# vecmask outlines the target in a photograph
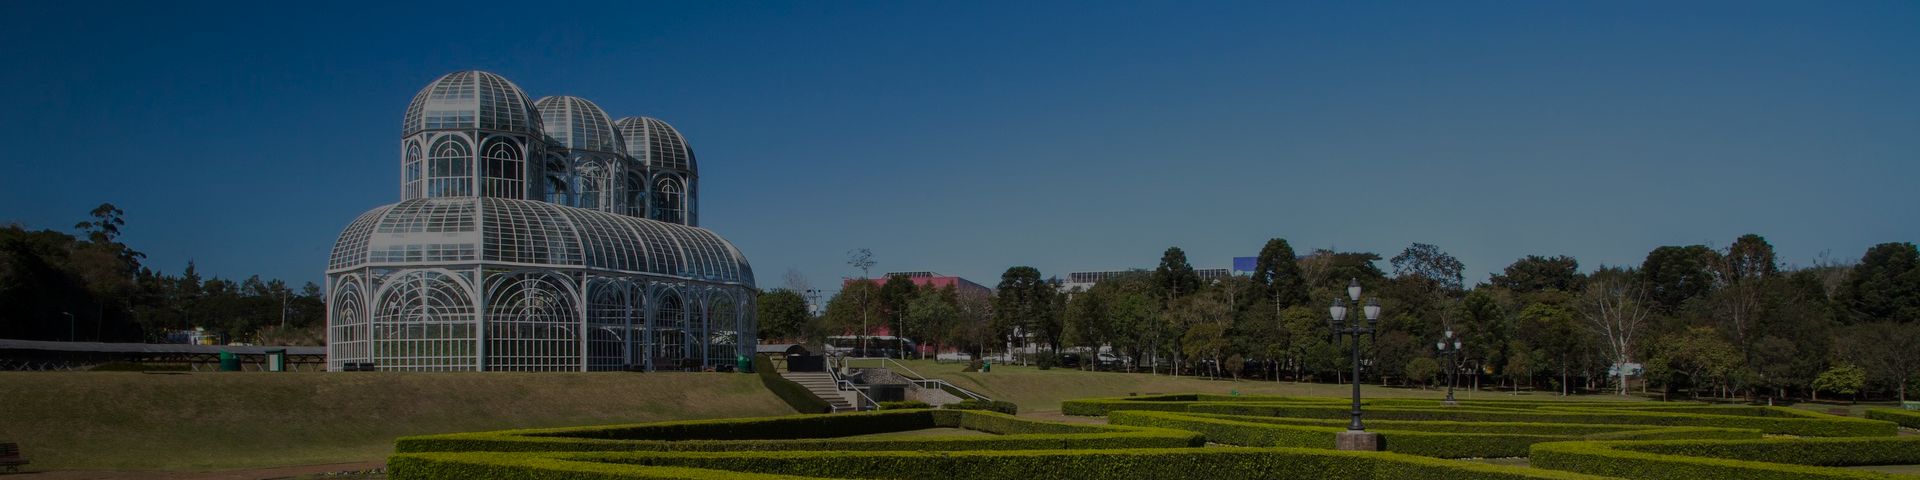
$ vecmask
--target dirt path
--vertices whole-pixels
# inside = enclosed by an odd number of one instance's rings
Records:
[[[37,472],[9,475],[8,479],[31,480],[243,480],[320,478],[365,479],[385,478],[384,474],[366,473],[377,470],[384,471],[384,462],[366,462],[362,463],[349,463],[201,472],[145,471],[69,471]]]

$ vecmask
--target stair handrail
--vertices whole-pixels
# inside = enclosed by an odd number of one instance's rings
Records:
[[[903,375],[922,388],[939,388],[943,390],[948,387],[976,400],[992,402],[991,398],[952,383],[943,379],[930,378],[920,374],[903,364],[889,357],[868,357],[867,360],[881,360],[880,366],[884,368],[889,364],[894,365],[911,376]]]
[[[828,356],[828,372],[835,384],[836,390],[841,391],[853,391],[860,398],[865,399],[869,409],[877,408],[877,403],[862,390],[854,386],[851,381],[843,379],[839,373],[839,366],[834,365],[833,357]],[[861,411],[861,406],[857,404],[853,406],[853,411]],[[839,407],[834,407],[835,412],[839,411]],[[843,362],[841,366],[845,366]]]

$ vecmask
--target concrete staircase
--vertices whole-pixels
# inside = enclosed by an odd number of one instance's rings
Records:
[[[781,376],[799,384],[806,388],[816,396],[824,400],[834,407],[835,411],[854,411],[854,406],[838,388],[832,376],[825,372],[782,372]]]

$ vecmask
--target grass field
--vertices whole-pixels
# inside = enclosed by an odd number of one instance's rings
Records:
[[[901,362],[921,375],[942,379],[993,398],[1017,403],[1022,414],[1057,411],[1064,400],[1094,397],[1125,396],[1129,394],[1174,393],[1258,394],[1296,396],[1339,397],[1351,395],[1351,385],[1320,384],[1245,380],[1215,380],[1185,376],[1181,377],[1137,373],[1093,372],[1059,368],[1043,370],[1033,367],[995,365],[991,373],[961,372],[965,363],[937,363],[926,359]],[[1549,393],[1523,393],[1519,395],[1488,390],[1469,392],[1463,389],[1456,391],[1456,399],[1517,398],[1537,400],[1609,400],[1642,401],[1642,398],[1605,395],[1562,397]],[[1363,384],[1363,396],[1371,398],[1430,398],[1437,401],[1445,397],[1445,389],[1390,388]],[[855,361],[854,366],[874,366],[873,361]]]
[[[98,372],[56,373],[0,372],[0,441],[20,443],[35,470],[212,470],[384,460],[397,436],[500,429],[790,414],[794,412],[751,375],[711,373],[225,373],[157,374]]]

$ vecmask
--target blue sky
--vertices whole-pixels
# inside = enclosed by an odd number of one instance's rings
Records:
[[[1822,2],[834,2],[780,3],[712,2],[502,3],[318,2],[15,2],[0,3],[0,128],[13,140],[0,153],[0,221],[65,230],[101,201],[128,211],[128,241],[148,253],[151,266],[177,273],[190,259],[209,274],[318,281],[334,237],[358,213],[397,200],[399,118],[414,92],[441,73],[478,68],[506,75],[536,96],[571,94],[593,99],[615,116],[650,115],[670,121],[689,137],[701,160],[702,224],[733,240],[753,261],[763,287],[780,286],[784,271],[797,268],[817,286],[837,285],[847,249],[871,248],[882,271],[933,270],[992,284],[1007,266],[1026,263],[1047,273],[1152,266],[1167,245],[1182,246],[1198,267],[1224,267],[1278,235],[1302,250],[1324,247],[1394,254],[1411,242],[1433,243],[1464,260],[1474,281],[1526,254],[1576,255],[1584,265],[1637,264],[1654,246],[1699,243],[1723,247],[1744,232],[1765,234],[1788,263],[1856,259],[1871,244],[1920,238],[1914,190],[1920,159],[1920,2]]]

